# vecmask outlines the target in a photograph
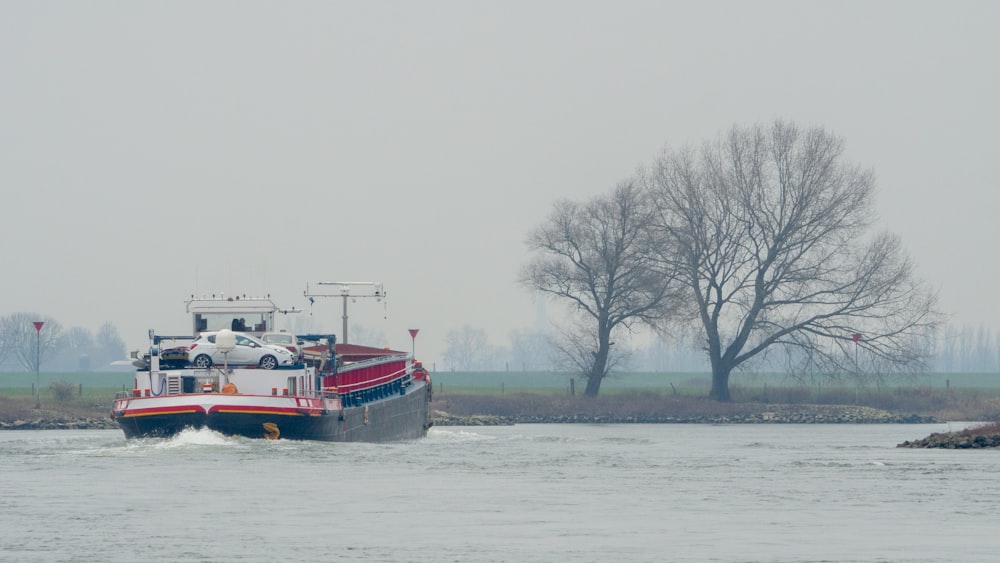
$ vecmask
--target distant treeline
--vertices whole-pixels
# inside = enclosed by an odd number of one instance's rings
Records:
[[[83,327],[72,327],[65,330],[59,320],[27,311],[0,316],[0,370],[14,371],[21,369],[27,372],[44,371],[93,370],[106,370],[112,362],[126,359],[126,347],[115,326],[109,321],[103,322],[95,332]]]
[[[433,372],[432,379],[436,389],[463,388],[484,388],[507,392],[515,392],[526,389],[561,389],[569,392],[572,385],[579,394],[583,384],[578,376],[566,373],[538,372],[446,372]],[[711,380],[710,371],[696,372],[627,372],[611,374],[604,384],[606,390],[657,389],[667,392],[678,390],[708,390]],[[1000,372],[988,373],[932,373],[897,382],[900,387],[967,388],[1000,388]],[[847,384],[836,385],[819,381],[812,381],[807,384],[784,373],[742,373],[734,377],[734,387],[821,387],[851,386]]]
[[[561,366],[544,330],[515,330],[510,335],[510,345],[497,347],[489,343],[485,329],[467,326],[449,331],[446,340],[447,347],[442,362],[434,362],[436,369],[444,371],[523,372],[566,371]],[[974,328],[969,326],[958,327],[947,325],[925,345],[934,352],[928,371],[936,373],[1000,373],[1000,335],[985,327]],[[710,372],[709,364],[695,337],[658,340],[651,345],[628,348],[627,338],[617,344],[622,355],[617,370],[632,372]],[[761,372],[783,372],[787,363],[779,354],[759,361],[753,368]]]

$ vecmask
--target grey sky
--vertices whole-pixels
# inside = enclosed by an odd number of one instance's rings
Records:
[[[0,0],[0,264],[4,265],[0,312],[33,311],[94,330],[105,320],[113,320],[131,349],[145,344],[146,328],[167,332],[190,330],[182,302],[190,293],[271,293],[283,306],[307,306],[301,294],[307,282],[342,279],[383,281],[390,294],[387,320],[380,306],[361,302],[351,310],[352,320],[385,334],[393,348],[409,349],[408,327],[419,327],[418,356],[440,362],[447,330],[466,324],[485,328],[494,344],[508,344],[507,333],[534,323],[533,297],[514,283],[525,256],[524,238],[560,197],[586,198],[606,191],[668,146],[698,143],[736,124],[785,119],[825,127],[846,139],[849,159],[876,169],[882,226],[900,234],[923,275],[941,291],[942,306],[956,324],[993,325],[1000,299],[994,290],[999,200],[997,175],[1000,85],[1000,3],[978,2],[15,2]],[[315,308],[316,328],[338,330],[339,300]]]

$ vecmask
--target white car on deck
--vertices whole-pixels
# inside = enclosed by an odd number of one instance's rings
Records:
[[[198,368],[207,368],[214,365],[245,366],[251,365],[266,369],[273,369],[280,366],[290,366],[297,363],[297,359],[294,354],[282,346],[268,344],[249,334],[234,332],[236,346],[227,355],[216,348],[216,339],[218,331],[202,332],[188,348],[188,360],[191,365]]]
[[[277,332],[266,332],[260,335],[260,340],[267,344],[275,345],[283,347],[289,350],[296,357],[298,361],[302,361],[303,357],[303,342],[299,340],[297,336],[291,333],[283,331]]]

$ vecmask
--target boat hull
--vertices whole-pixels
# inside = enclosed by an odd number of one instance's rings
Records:
[[[278,397],[249,395],[195,394],[128,399],[116,404],[113,414],[127,438],[169,437],[189,428],[206,428],[227,435],[261,438],[302,440],[383,442],[416,439],[424,436],[431,425],[429,414],[430,394],[426,382],[416,381],[401,393],[356,406],[342,407],[339,401],[298,397]]]

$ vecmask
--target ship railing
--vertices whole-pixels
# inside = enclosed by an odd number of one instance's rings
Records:
[[[404,368],[391,373],[383,375],[377,378],[355,383],[345,384],[338,387],[343,392],[352,392],[358,390],[390,383],[397,379],[405,378],[411,368]]]
[[[338,393],[325,390],[305,389],[298,389],[295,395],[299,397],[318,398],[329,398],[336,397]],[[151,393],[147,393],[148,389],[135,389],[127,391],[117,391],[115,394],[115,400],[145,397],[155,397]],[[160,397],[165,396],[203,394],[198,390],[191,392],[186,392],[167,391],[159,395],[154,395]],[[258,393],[250,393],[263,396],[268,395],[265,391]],[[276,388],[279,394],[282,388]],[[218,393],[218,391],[212,391],[212,393]]]
[[[137,379],[134,383],[135,388],[116,392],[116,399],[197,394],[202,393],[206,385],[210,385],[212,394],[222,392],[226,384],[230,382],[231,373],[222,366],[215,365],[205,368],[188,367],[151,372],[147,369],[137,371]],[[270,385],[271,393],[266,389],[259,389],[261,381],[256,384],[261,395],[274,394],[275,389],[280,395],[282,390],[295,388],[295,396],[317,398],[328,396],[323,390],[315,388],[318,374],[314,369],[299,365],[297,369],[260,370],[261,374],[267,374],[267,385]],[[300,386],[291,384],[285,385],[290,376],[296,378],[305,375],[309,384]]]
[[[346,362],[340,366],[341,371],[346,368],[355,369],[373,366],[392,361],[404,361],[412,358],[408,355],[400,355],[390,355],[380,356],[363,360]]]

